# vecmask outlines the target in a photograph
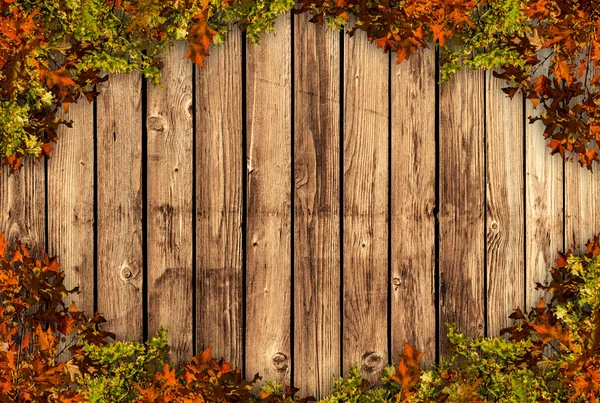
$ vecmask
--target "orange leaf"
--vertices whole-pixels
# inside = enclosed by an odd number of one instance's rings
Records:
[[[408,344],[404,342],[404,349],[401,360],[397,368],[395,373],[391,378],[400,384],[402,388],[402,392],[405,393],[409,391],[419,382],[421,370],[419,363],[424,354],[418,351]]]
[[[190,47],[185,56],[186,58],[190,58],[193,62],[198,64],[203,67],[205,67],[204,62],[204,58],[209,55],[208,51],[209,47],[213,40],[213,39],[217,32],[209,27],[206,20],[198,20],[192,27],[188,36],[188,40]]]
[[[66,66],[64,66],[59,69],[54,71],[48,71],[45,76],[46,81],[47,85],[51,88],[55,85],[65,87],[70,85],[72,86],[76,86],[76,83],[74,82],[66,69]]]
[[[565,80],[569,86],[572,83],[574,78],[571,74],[571,68],[567,60],[563,60],[557,61],[554,67],[554,73],[558,81]]]

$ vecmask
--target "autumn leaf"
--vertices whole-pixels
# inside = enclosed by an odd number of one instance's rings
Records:
[[[401,385],[403,393],[406,393],[416,386],[419,381],[421,370],[419,363],[424,354],[418,351],[408,344],[404,342],[404,350],[400,362],[397,367],[395,372],[391,379],[397,382]]]
[[[207,21],[203,19],[199,19],[192,27],[188,36],[189,49],[185,55],[186,58],[190,58],[193,62],[205,68],[204,59],[208,54],[208,50],[216,33],[216,31],[210,28]]]
[[[444,48],[445,42],[445,40],[447,36],[446,32],[438,26],[437,25],[433,25],[432,24],[431,29],[433,33],[433,40],[435,41],[439,41],[440,46]]]
[[[35,335],[37,336],[37,341],[36,345],[40,347],[42,351],[49,352],[54,348],[55,340],[51,329],[45,330],[47,331],[42,330],[41,324],[40,326],[39,324],[35,331]]]
[[[564,80],[569,86],[573,82],[574,78],[571,74],[571,68],[567,60],[561,59],[555,63],[554,69],[554,73],[558,81]]]
[[[66,69],[66,66],[64,66],[59,69],[54,71],[48,70],[45,76],[46,82],[49,88],[51,88],[56,85],[60,87],[73,86],[78,85],[74,82],[69,73]]]

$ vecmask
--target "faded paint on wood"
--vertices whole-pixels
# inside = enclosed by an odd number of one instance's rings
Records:
[[[43,161],[34,164],[34,158],[28,157],[25,162],[25,166],[19,171],[10,176],[8,167],[2,167],[2,172],[0,176],[0,217],[1,231],[6,234],[5,241],[12,245],[17,240],[28,244],[33,253],[45,248],[45,227],[46,223],[45,206],[45,165]]]
[[[526,124],[525,164],[526,170],[526,181],[525,185],[526,201],[525,233],[526,245],[526,272],[525,285],[526,311],[538,305],[540,298],[544,296],[544,291],[534,289],[537,282],[543,283],[549,276],[549,270],[553,265],[558,251],[563,245],[563,160],[558,156],[550,156],[546,141],[543,136],[544,126],[540,120],[532,124]],[[531,101],[526,101],[526,117],[538,116],[542,108],[534,109]],[[543,66],[538,73],[547,72],[547,66]]]
[[[143,270],[142,235],[142,188],[141,184],[142,138],[141,79],[138,74],[113,75],[108,82],[103,84],[101,89],[102,95],[97,102],[97,114],[98,136],[97,144],[98,222],[98,271],[97,275],[98,311],[110,320],[109,329],[120,338],[142,340],[143,334],[142,294]]]
[[[262,39],[260,45],[247,45],[247,184],[248,199],[247,218],[247,275],[246,374],[259,372],[267,379],[273,379],[284,383],[290,380],[291,295],[291,168],[292,164],[291,157],[291,16],[288,12],[277,20],[275,34]]]
[[[421,362],[426,365],[434,363],[436,350],[435,249],[436,159],[435,130],[436,75],[434,50],[426,50],[412,56],[399,65],[392,61],[391,104],[391,219],[391,253],[392,308],[391,315],[392,361],[397,363],[404,348],[402,343],[407,342],[426,354]]]
[[[343,277],[344,312],[343,323],[343,360],[344,372],[351,365],[358,363],[363,373],[371,382],[378,379],[382,369],[388,362],[387,314],[388,296],[388,138],[388,79],[389,57],[367,41],[366,35],[361,32],[351,38],[344,36],[344,79],[343,208]]]
[[[192,304],[192,280],[193,276],[192,257],[193,247],[192,222],[194,215],[192,210],[193,160],[193,123],[192,62],[184,57],[188,45],[179,42],[170,48],[168,55],[162,59],[164,63],[160,86],[154,87],[149,83],[147,93],[148,103],[146,121],[148,137],[147,142],[147,207],[148,233],[147,237],[148,277],[148,335],[153,335],[162,327],[169,327],[170,358],[177,360],[188,360],[193,355]]]
[[[294,137],[295,161],[294,264],[295,356],[304,358],[295,362],[293,384],[302,390],[303,395],[321,396],[332,389],[334,376],[340,376],[340,336],[341,332],[340,315],[341,311],[340,300],[340,137],[340,69],[339,56],[340,36],[337,31],[323,29],[309,22],[306,15],[297,15],[295,22],[295,104]]]
[[[196,179],[197,198],[196,211],[197,321],[196,335],[198,351],[212,346],[214,356],[225,357],[239,367],[243,366],[243,303],[242,227],[243,205],[242,181],[244,177],[242,155],[242,39],[240,31],[236,28],[230,32],[224,45],[211,50],[204,69],[196,67],[197,80],[196,99]]]
[[[507,317],[518,307],[523,308],[524,298],[524,258],[525,254],[524,231],[524,170],[523,151],[524,130],[523,99],[521,95],[516,95],[512,100],[500,90],[506,86],[505,82],[493,77],[492,72],[486,72],[486,163],[486,201],[487,215],[486,219],[487,275],[486,282],[487,302],[487,335],[498,336],[503,328],[507,327],[514,322]]]
[[[83,97],[75,104],[71,104],[68,113],[63,113],[63,118],[73,121],[73,128],[60,127],[58,134],[60,139],[47,163],[48,175],[48,241],[50,254],[59,256],[59,260],[65,273],[65,284],[68,288],[79,287],[80,293],[70,297],[76,304],[78,309],[90,314],[94,311],[94,177],[94,126],[93,105]]]
[[[484,250],[485,246],[484,223],[485,208],[484,195],[484,73],[465,70],[458,73],[447,83],[440,86],[440,211],[439,215],[440,237],[439,265],[440,277],[440,349],[442,356],[446,351],[446,323],[456,323],[461,331],[472,337],[482,335],[484,331],[484,273],[485,267]]]

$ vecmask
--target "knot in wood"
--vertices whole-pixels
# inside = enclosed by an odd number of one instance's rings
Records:
[[[362,368],[365,372],[370,373],[376,372],[383,368],[384,362],[383,356],[379,353],[375,352],[368,352],[363,355],[362,360]]]
[[[166,122],[164,118],[160,116],[152,116],[148,118],[147,123],[149,129],[153,131],[157,131],[160,132],[164,131]]]
[[[120,270],[120,275],[123,280],[126,281],[130,280],[133,276],[133,273],[131,269],[128,265],[127,266],[126,264],[122,266]]]
[[[274,354],[272,358],[272,362],[273,366],[276,370],[280,372],[284,372],[287,370],[288,366],[288,358],[286,354],[279,352],[275,354]]]
[[[499,226],[498,227],[498,223],[494,221],[493,223],[492,221],[491,227],[493,230],[497,230]]]
[[[400,278],[398,277],[393,277],[392,280],[392,284],[396,290],[400,287],[402,282]]]

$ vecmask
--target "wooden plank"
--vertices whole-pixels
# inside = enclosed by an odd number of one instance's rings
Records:
[[[487,193],[487,232],[486,236],[487,246],[487,282],[486,286],[487,298],[487,333],[491,336],[498,336],[501,330],[513,323],[508,317],[517,307],[523,308],[524,296],[524,193],[524,181],[523,140],[524,132],[523,99],[521,95],[516,95],[512,100],[500,90],[506,86],[505,82],[493,77],[492,72],[486,72],[486,145],[487,165],[486,169]]]
[[[197,220],[196,252],[197,260],[197,324],[196,333],[198,350],[213,345],[213,355],[231,360],[237,366],[243,366],[243,314],[242,213],[243,209],[242,198],[243,163],[242,150],[242,47],[241,34],[236,27],[229,33],[225,44],[211,50],[211,55],[206,60],[206,69],[197,68],[196,148]]]
[[[303,395],[321,397],[332,390],[334,376],[340,376],[340,197],[340,72],[339,53],[340,39],[339,32],[308,22],[310,16],[298,15],[295,22],[295,87],[295,129],[294,133],[295,161],[294,264],[295,308],[294,353],[299,358],[294,367],[294,385],[300,388]]]
[[[73,128],[60,127],[59,132],[59,140],[47,164],[48,174],[48,238],[49,252],[53,255],[59,255],[59,260],[65,273],[65,283],[68,288],[79,286],[80,293],[71,297],[79,309],[91,316],[94,312],[94,162],[94,125],[93,106],[83,96],[78,103],[70,105],[69,111],[62,116],[73,121]]]
[[[141,79],[138,74],[112,75],[110,80],[101,86],[101,95],[97,102],[97,126],[98,130],[97,155],[98,210],[97,214],[98,260],[97,275],[98,311],[110,320],[108,328],[120,338],[134,340],[141,340],[143,335],[142,292],[143,271],[142,236],[142,193],[141,180],[142,142]]]
[[[554,260],[557,256],[557,251],[562,249],[563,243],[563,162],[559,156],[551,156],[546,141],[543,136],[544,126],[540,120],[532,124],[526,124],[525,164],[526,168],[526,181],[525,185],[526,201],[525,235],[526,243],[526,263],[525,296],[527,310],[538,305],[540,298],[544,296],[544,292],[535,289],[535,284],[550,279],[549,270],[554,264]],[[542,108],[534,109],[531,101],[526,101],[526,117],[538,115]],[[547,65],[539,69],[538,73],[547,72]],[[540,57],[546,57],[543,53]]]
[[[484,247],[484,191],[484,75],[479,71],[463,70],[455,75],[449,83],[444,83],[440,88],[440,126],[439,130],[440,168],[440,210],[439,217],[440,233],[439,260],[440,282],[440,350],[443,355],[446,350],[446,323],[455,323],[461,331],[472,337],[482,335],[484,331]]]
[[[600,176],[598,173],[598,166],[595,166],[592,172],[580,166],[576,159],[565,162],[565,180],[568,185],[568,190],[565,195],[565,206],[566,210],[565,223],[565,243],[567,248],[574,246],[578,249],[585,249],[586,241],[600,232]]]
[[[148,267],[148,335],[153,335],[162,327],[169,327],[169,342],[171,346],[171,358],[177,360],[188,360],[192,355],[192,298],[193,274],[192,259],[193,247],[192,224],[193,216],[191,188],[194,180],[193,174],[192,65],[190,59],[183,59],[188,45],[177,41],[163,59],[164,64],[160,86],[154,87],[149,83],[147,90],[147,113],[146,122],[148,130],[147,195],[147,208],[148,232],[147,245]]]
[[[435,256],[435,221],[434,212],[436,201],[435,126],[436,79],[434,50],[422,50],[399,65],[394,63],[392,69],[391,106],[392,131],[391,200],[392,296],[391,332],[392,340],[392,361],[398,362],[403,349],[403,343],[407,342],[425,353],[422,363],[427,366],[435,362],[436,343]]]
[[[594,166],[592,171],[582,167],[579,163],[579,159],[576,154],[567,155],[570,159],[564,162],[564,180],[567,188],[564,195],[565,223],[564,243],[566,248],[585,249],[586,241],[599,233],[600,229],[600,197],[599,193],[600,187],[600,177],[598,174],[598,165]],[[584,97],[581,96],[576,98],[576,102],[582,102]]]
[[[34,159],[28,158],[22,169],[10,175],[8,167],[3,167],[0,177],[0,232],[6,233],[5,240],[12,244],[17,240],[28,244],[32,252],[38,252],[45,247],[45,227],[46,223],[45,206],[45,165],[43,161],[34,164]]]
[[[259,371],[265,379],[271,379],[284,383],[289,381],[290,366],[291,304],[291,78],[291,14],[280,16],[276,24],[275,34],[263,38],[258,46],[247,45],[247,144],[248,168],[247,189],[248,195],[247,218],[247,281],[246,372],[251,375]]]
[[[345,36],[344,84],[344,142],[343,215],[344,225],[343,243],[344,297],[343,360],[344,372],[351,364],[358,363],[364,375],[373,382],[379,378],[381,370],[388,362],[387,316],[388,262],[388,136],[388,79],[389,57],[367,40],[366,36],[361,31],[352,38]]]

